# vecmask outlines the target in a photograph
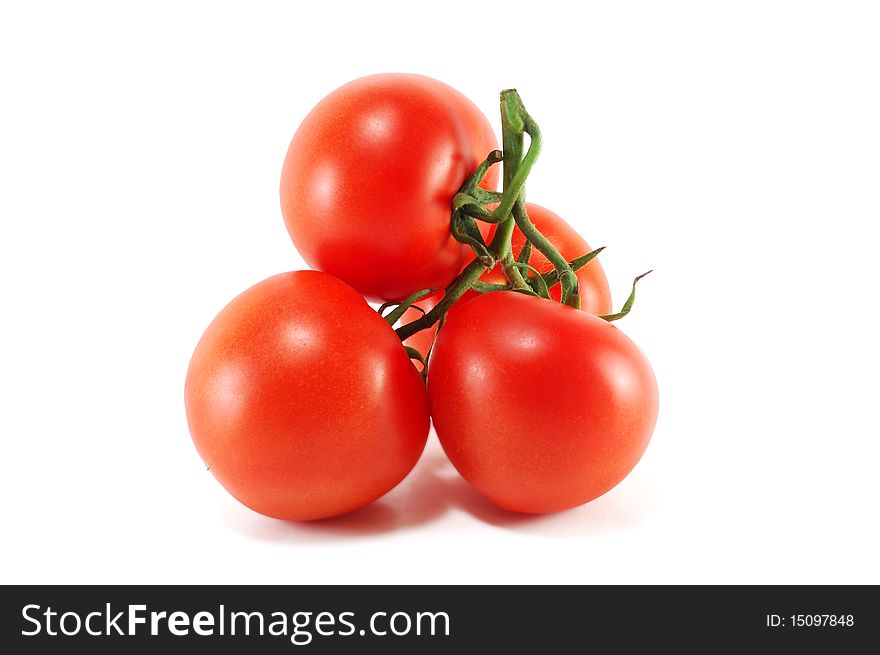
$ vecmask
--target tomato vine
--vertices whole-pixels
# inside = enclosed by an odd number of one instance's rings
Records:
[[[452,202],[451,232],[455,239],[471,248],[475,257],[446,288],[442,299],[431,309],[418,318],[399,327],[396,331],[402,341],[438,323],[461,297],[471,289],[479,293],[509,290],[550,299],[549,289],[558,284],[561,288],[560,302],[579,310],[581,304],[575,272],[593,260],[605,247],[599,248],[569,261],[559,251],[538,229],[529,217],[525,201],[525,183],[541,152],[543,140],[539,126],[526,109],[516,89],[508,89],[501,92],[500,101],[502,125],[502,151],[492,151],[464,183]],[[419,309],[415,303],[435,289],[429,289],[410,295],[385,317],[393,326],[410,306]],[[484,189],[478,186],[491,167],[499,163],[503,165],[501,193]],[[636,283],[649,272],[636,277],[630,294],[620,312],[599,316],[608,321],[614,321],[628,314],[634,302]],[[552,271],[542,274],[529,264],[533,249],[538,251],[554,266]],[[507,283],[502,284],[482,282],[479,277],[496,266],[500,266]],[[525,237],[525,243],[518,257],[513,257],[512,238],[516,227]],[[494,236],[487,245],[478,226],[478,221],[496,225]],[[530,138],[526,149],[525,144],[526,134]],[[386,303],[380,313],[390,304]]]

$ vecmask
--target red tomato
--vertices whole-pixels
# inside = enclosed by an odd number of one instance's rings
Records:
[[[530,218],[537,228],[568,261],[593,251],[591,246],[567,223],[558,215],[539,205],[532,203],[525,203]],[[581,299],[581,310],[596,315],[610,314],[612,310],[611,292],[605,273],[598,259],[594,259],[575,273],[579,283],[578,293]],[[414,347],[424,354],[433,341],[437,329],[426,329],[407,339],[406,344]],[[529,264],[542,273],[553,271],[553,265],[534,247]],[[499,264],[498,265],[480,278],[483,282],[504,284],[506,280]],[[419,301],[417,305],[427,312],[434,307],[443,295],[442,289]],[[517,227],[512,238],[512,250],[515,257],[519,255],[526,241],[525,237]],[[480,295],[473,291],[469,291],[450,309],[453,313],[464,303]],[[402,324],[418,319],[422,313],[411,308],[403,315]],[[561,287],[557,285],[550,289],[550,295],[555,301],[560,299]],[[494,235],[495,226],[492,226],[490,237]]]
[[[402,480],[418,460],[426,441],[430,423],[424,386],[392,329],[352,288],[332,276],[313,270],[275,275],[243,292],[220,312],[197,345],[186,377],[185,396],[190,433],[201,456],[220,483],[243,504],[268,516],[291,520],[319,519],[351,511],[379,498]]]
[[[437,338],[428,371],[428,393],[434,426],[447,456],[467,481],[500,506],[517,512],[542,513],[570,508],[592,500],[618,484],[636,464],[646,448],[655,424],[658,408],[658,392],[651,366],[632,341],[607,321],[558,303],[511,292],[494,292],[468,302],[451,315]]]
[[[334,274],[371,299],[396,300],[425,288],[446,286],[465,263],[467,249],[450,236],[451,199],[467,177],[498,143],[486,118],[465,96],[439,81],[418,75],[384,74],[357,79],[332,92],[309,113],[293,137],[281,174],[281,205],[287,229],[297,249],[310,266]],[[484,183],[488,189],[496,187],[498,168],[492,167]]]

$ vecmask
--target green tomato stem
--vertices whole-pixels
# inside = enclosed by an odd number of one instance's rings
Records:
[[[521,111],[522,103],[516,90],[508,89],[501,92],[501,105],[503,158],[502,194],[500,204],[492,214],[499,223],[489,248],[493,252],[500,263],[505,276],[513,289],[529,289],[529,286],[515,265],[511,246],[515,223],[514,219],[510,212],[516,194],[522,193],[525,180],[532,165],[537,156],[537,151],[527,167],[523,167],[524,125]],[[536,147],[540,150],[540,141]]]
[[[578,280],[569,263],[550,242],[544,235],[539,232],[528,216],[524,201],[519,200],[514,204],[513,215],[517,226],[524,235],[547,259],[555,268],[562,287],[561,299],[564,304],[580,309],[580,298],[578,294]]]
[[[538,126],[526,111],[519,95],[515,89],[502,90],[502,134],[505,160],[503,196],[501,202],[494,212],[500,220],[506,220],[510,215],[515,203],[523,194],[525,182],[540,154],[542,147],[542,135]],[[508,167],[508,142],[503,138],[508,135],[511,137],[511,145],[516,146],[515,157]],[[527,151],[523,154],[523,134],[529,134],[530,142]]]
[[[402,342],[414,334],[435,324],[444,316],[447,311],[473,284],[489,268],[478,260],[474,260],[465,268],[446,290],[440,302],[426,314],[414,321],[397,328],[396,333]]]

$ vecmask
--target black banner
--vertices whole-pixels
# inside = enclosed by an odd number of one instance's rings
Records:
[[[716,586],[492,586],[197,586],[3,586],[0,643],[6,653],[61,653],[79,647],[90,653],[120,653],[131,647],[161,648],[163,652],[199,652],[226,642],[249,653],[338,653],[364,651],[438,653],[487,645],[496,650],[550,652],[583,648],[618,648],[627,653],[644,642],[658,647],[713,652],[719,647],[756,646],[785,649],[808,646],[830,652],[853,652],[855,646],[878,642],[880,607],[875,587],[859,586],[720,587]]]

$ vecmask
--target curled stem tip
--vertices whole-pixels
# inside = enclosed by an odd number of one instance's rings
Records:
[[[652,272],[652,269],[634,278],[632,285],[632,289],[630,294],[620,311],[614,314],[604,315],[598,317],[610,322],[615,321],[629,314],[633,306],[635,300],[636,284],[645,276]]]

